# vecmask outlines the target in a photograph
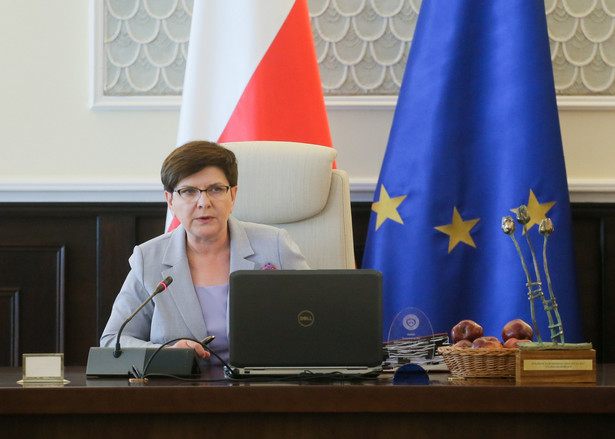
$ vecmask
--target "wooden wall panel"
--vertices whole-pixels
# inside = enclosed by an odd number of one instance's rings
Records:
[[[66,203],[32,204],[0,204],[0,287],[19,288],[20,340],[17,354],[37,352],[65,352],[65,365],[82,365],[86,363],[89,347],[98,345],[99,336],[109,314],[111,305],[128,270],[127,259],[134,245],[158,234],[164,229],[166,209],[163,203],[149,204]],[[34,247],[62,249],[65,260],[62,265],[63,274],[60,287],[47,271],[41,271],[41,267],[50,265],[49,260],[17,259],[2,252],[3,248]],[[61,287],[63,291],[62,307],[55,309],[48,303],[53,292]],[[0,352],[10,351],[5,338],[0,340]],[[10,365],[9,358],[0,358],[0,366]],[[63,317],[58,320],[58,312]]]
[[[19,289],[15,288],[0,287],[0,365],[16,366],[19,362],[18,358],[19,348]]]
[[[17,365],[19,358],[14,355],[16,346],[18,352],[24,350],[28,352],[63,352],[65,320],[64,307],[64,271],[65,261],[63,246],[42,246],[0,246],[0,277],[3,289],[16,292],[10,299],[5,314],[10,312],[11,323],[2,334],[2,352],[11,354],[8,358],[3,356],[3,360],[13,366]],[[31,267],[27,276],[22,270],[22,267]]]
[[[572,208],[573,223],[580,305],[586,339],[594,344],[597,351],[597,360],[604,362],[615,362],[615,345],[612,341],[615,336],[615,328],[613,324],[615,320],[615,204],[574,204]]]
[[[118,257],[131,254],[132,249],[137,242],[135,234],[135,215],[121,214],[103,214],[98,217],[98,229],[99,237],[106,237],[99,240],[97,251],[98,262],[97,271],[98,289],[96,315],[96,333],[101,334],[108,319],[114,299],[122,284],[123,280],[128,273],[129,269],[126,258]],[[122,239],[112,239],[112,237],[122,237]]]
[[[361,267],[367,235],[369,222],[371,211],[371,203],[362,202],[364,203],[353,203],[352,208],[353,230],[355,257],[357,267]]]
[[[601,347],[603,352],[602,358],[606,361],[615,362],[615,261],[615,214],[603,219],[602,238],[603,236],[603,260],[601,265],[603,268],[602,277],[601,300],[601,323],[602,343]]]
[[[128,258],[131,254],[135,245],[146,241],[160,234],[164,231],[166,215],[166,205],[150,206],[151,211],[143,214],[138,211],[106,212],[98,216],[97,281],[97,292],[96,333],[101,334],[109,317],[113,302],[129,270]]]
[[[593,317],[583,320],[583,328],[586,339],[591,341],[598,346],[603,346],[602,333],[602,314],[600,309],[602,300],[602,257],[601,244],[602,228],[601,221],[590,218],[578,218],[575,224],[574,238],[575,242],[577,270],[579,274],[577,281],[580,293],[579,300],[582,315]]]
[[[0,366],[20,364],[23,352],[64,351],[66,365],[85,365],[89,346],[96,346],[110,312],[113,301],[129,269],[127,261],[134,246],[163,232],[167,206],[163,203],[35,203],[0,203],[0,353]],[[581,307],[586,335],[596,345],[599,361],[615,362],[615,346],[608,342],[615,337],[615,250],[615,204],[573,204],[573,217]],[[356,266],[361,266],[371,207],[371,203],[352,203]]]

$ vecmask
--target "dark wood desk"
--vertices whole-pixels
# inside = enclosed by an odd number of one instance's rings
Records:
[[[389,374],[375,380],[359,382],[259,383],[216,382],[212,383],[188,383],[167,379],[154,379],[145,385],[129,385],[127,379],[86,379],[83,368],[66,368],[66,377],[71,383],[62,387],[23,387],[17,384],[21,369],[0,368],[0,437],[117,438],[121,437],[172,438],[236,437],[253,438],[402,438],[475,437],[518,438],[613,437],[615,426],[615,365],[599,365],[597,385],[518,386],[511,380],[449,381],[446,373],[431,373],[429,385],[393,385]],[[204,372],[204,377],[221,378],[221,370]]]

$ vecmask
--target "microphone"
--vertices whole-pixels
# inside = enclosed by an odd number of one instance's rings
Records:
[[[155,296],[167,289],[169,285],[173,282],[173,278],[170,276],[168,276],[160,282],[159,282],[156,288],[152,294],[129,316],[123,323],[120,328],[116,337],[116,342],[115,347],[113,353],[113,357],[118,358],[122,353],[120,345],[120,338],[124,328],[144,306],[148,304]]]

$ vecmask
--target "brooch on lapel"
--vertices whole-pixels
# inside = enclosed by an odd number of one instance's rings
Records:
[[[263,270],[276,270],[277,268],[273,265],[271,263],[267,263],[260,269]]]

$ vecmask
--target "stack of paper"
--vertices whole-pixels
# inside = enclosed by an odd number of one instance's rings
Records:
[[[449,343],[449,339],[447,333],[441,333],[428,336],[395,340],[384,343],[384,348],[388,355],[388,359],[385,362],[385,367],[397,367],[401,365],[410,363],[419,364],[435,364],[443,361],[442,356],[438,354],[437,348]]]

